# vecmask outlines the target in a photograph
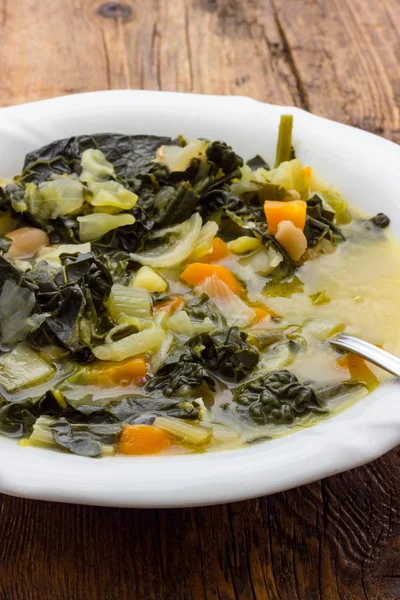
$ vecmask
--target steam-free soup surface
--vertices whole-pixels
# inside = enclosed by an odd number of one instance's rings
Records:
[[[358,214],[334,187],[293,156],[290,117],[282,117],[274,169],[258,156],[246,163],[224,142],[103,134],[60,140],[26,156],[22,175],[3,183],[0,215],[0,434],[21,439],[21,443],[88,456],[171,454],[233,449],[287,434],[325,419],[374,390],[384,378],[381,371],[354,356],[337,353],[329,340],[341,331],[356,335],[400,356],[398,291],[400,282],[400,252],[398,243],[390,237],[389,218],[381,213],[371,218]]]

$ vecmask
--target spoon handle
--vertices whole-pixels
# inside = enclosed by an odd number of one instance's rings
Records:
[[[389,353],[365,341],[355,337],[346,335],[340,335],[330,340],[330,344],[349,351],[367,360],[377,366],[398,377],[400,377],[400,359]]]

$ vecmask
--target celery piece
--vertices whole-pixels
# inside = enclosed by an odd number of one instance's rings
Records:
[[[0,384],[9,392],[13,392],[19,389],[41,384],[52,376],[55,369],[44,360],[33,350],[26,344],[18,344],[11,352],[3,354],[0,358]]]
[[[209,442],[212,436],[212,429],[199,424],[186,423],[181,419],[173,417],[165,417],[159,416],[154,420],[154,425],[167,431],[181,440],[181,442],[192,445],[203,445]]]
[[[166,336],[164,330],[157,326],[153,327],[131,335],[120,340],[99,346],[93,349],[93,353],[99,360],[114,361],[121,361],[140,354],[153,353],[162,343]]]
[[[282,162],[291,160],[294,156],[294,153],[292,145],[292,139],[293,117],[292,115],[282,115],[280,120],[279,131],[276,154],[275,168],[279,166]]]
[[[151,312],[152,302],[150,294],[147,290],[140,287],[129,287],[118,284],[113,284],[110,295],[106,305],[111,316],[116,323],[124,322],[124,317],[133,317],[145,319],[149,317]]]
[[[53,434],[49,426],[57,421],[56,419],[46,416],[40,416],[36,421],[33,427],[33,431],[28,439],[30,445],[42,447],[51,446],[56,446],[56,443],[54,439]]]

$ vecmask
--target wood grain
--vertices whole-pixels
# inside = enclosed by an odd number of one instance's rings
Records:
[[[399,448],[365,467],[268,498],[210,508],[146,511],[63,505],[0,497],[0,600],[302,600],[400,600],[400,452]],[[13,3],[2,0],[0,20],[1,105],[6,105],[74,92],[132,87],[192,92],[248,95],[268,102],[295,105],[400,141],[400,3],[396,0],[155,0],[126,1],[129,10],[111,6],[117,18],[107,19],[98,12],[102,3],[91,0],[19,0]]]

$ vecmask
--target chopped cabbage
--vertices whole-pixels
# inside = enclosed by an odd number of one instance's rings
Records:
[[[166,324],[168,329],[177,335],[182,335],[190,337],[196,334],[210,332],[214,331],[216,327],[209,317],[206,317],[201,323],[192,323],[188,315],[185,311],[179,311],[167,319]]]
[[[283,259],[282,255],[270,246],[268,249],[264,248],[257,250],[249,256],[240,259],[240,264],[244,266],[250,266],[255,273],[266,276],[271,273],[280,263]]]
[[[171,267],[184,261],[190,254],[201,232],[202,220],[198,213],[194,213],[189,219],[180,224],[157,231],[149,236],[149,240],[152,245],[159,240],[157,245],[140,253],[134,253],[130,255],[131,259],[135,260],[144,265],[155,267]]]
[[[91,252],[91,244],[88,242],[83,244],[64,244],[57,246],[47,246],[39,250],[38,255],[34,262],[38,263],[44,261],[55,266],[59,266],[61,262],[60,258],[61,254],[85,254]]]
[[[130,214],[126,214],[112,215],[104,213],[96,213],[80,217],[78,217],[79,227],[79,237],[82,242],[92,241],[101,237],[110,231],[122,227],[135,223],[135,217]]]
[[[101,212],[106,212],[111,214],[119,212],[123,210],[129,210],[133,208],[138,200],[138,196],[116,181],[106,181],[104,182],[94,182],[90,184],[89,189],[93,193],[93,197],[88,200],[90,204],[95,208],[96,212],[100,206]]]
[[[290,161],[284,161],[276,168],[268,171],[268,179],[271,183],[282,186],[288,190],[295,190],[300,193],[304,190],[305,182],[304,170],[299,159],[294,159]]]
[[[190,255],[188,258],[188,261],[195,262],[204,257],[208,253],[212,250],[214,237],[215,237],[218,231],[218,225],[215,221],[210,221],[201,227],[200,234]]]
[[[34,183],[29,183],[26,188],[25,201],[26,207],[29,212],[40,221],[51,219],[79,212],[84,202],[84,189],[82,184],[79,180],[72,177],[59,177],[52,180],[40,183],[38,186]]]
[[[193,445],[201,445],[207,443],[212,438],[212,429],[203,425],[187,423],[180,419],[173,417],[164,417],[160,416],[155,418],[154,425],[163,429],[164,429],[173,435],[179,438],[182,443]]]
[[[34,386],[48,380],[54,374],[54,368],[44,360],[32,349],[27,344],[23,343],[14,347],[11,352],[5,353],[0,356],[0,384],[9,392],[14,392],[19,389]]]
[[[134,356],[149,353],[153,353],[161,344],[167,335],[161,327],[155,326],[154,327],[135,333],[117,341],[98,346],[93,349],[93,353],[98,360],[111,361],[121,361]]]
[[[177,146],[163,146],[158,150],[157,155],[158,160],[169,167],[171,171],[185,171],[189,166],[192,159],[197,159],[201,160],[205,158],[206,154],[206,150],[209,144],[207,141],[196,139],[191,142],[182,148]]]
[[[91,148],[84,151],[82,155],[81,162],[82,172],[80,176],[80,181],[87,183],[91,183],[95,181],[104,181],[115,177],[115,173],[113,165],[107,161],[104,155],[100,150]]]

